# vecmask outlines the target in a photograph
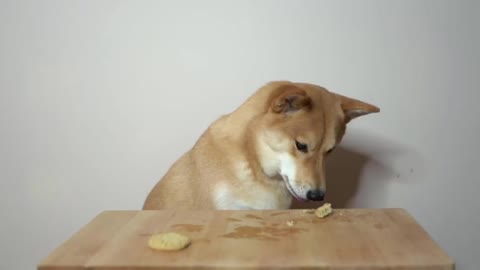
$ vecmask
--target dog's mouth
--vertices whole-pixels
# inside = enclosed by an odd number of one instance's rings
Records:
[[[291,193],[294,198],[301,202],[305,202],[308,201],[304,199],[298,195],[297,194],[294,190],[292,186],[290,184],[287,177],[283,177],[283,179],[289,192]]]

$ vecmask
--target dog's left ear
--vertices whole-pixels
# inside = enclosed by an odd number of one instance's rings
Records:
[[[301,89],[293,85],[286,85],[279,87],[273,95],[274,97],[271,103],[271,110],[276,113],[290,113],[302,110],[306,111],[310,110],[312,106],[312,102],[310,98],[303,89]]]
[[[351,98],[337,94],[336,94],[339,98],[340,99],[341,107],[345,114],[345,122],[347,123],[353,119],[358,117],[372,113],[376,113],[380,111],[380,109],[379,108],[375,106],[362,101]]]

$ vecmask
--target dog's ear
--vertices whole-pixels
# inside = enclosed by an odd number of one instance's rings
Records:
[[[293,85],[285,85],[280,87],[274,92],[272,100],[270,104],[271,110],[275,113],[289,113],[301,110],[310,110],[312,106],[312,102],[304,90],[297,87]]]
[[[376,113],[380,111],[380,109],[379,108],[375,106],[362,101],[351,98],[337,94],[336,94],[339,98],[340,99],[341,107],[345,115],[345,122],[347,123],[353,119],[358,117],[372,113]]]

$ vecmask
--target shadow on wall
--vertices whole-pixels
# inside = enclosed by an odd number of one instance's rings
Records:
[[[331,155],[327,161],[326,166],[327,191],[325,201],[331,203],[334,208],[343,208],[347,207],[349,200],[356,194],[361,177],[363,168],[369,159],[366,155],[354,152],[343,147],[338,147]],[[302,203],[294,200],[292,206],[293,209],[308,208],[315,208],[320,206],[325,202],[310,202]]]
[[[413,150],[394,142],[387,141],[371,134],[358,131],[348,137],[353,139],[347,140],[338,147],[331,155],[328,159],[326,165],[326,182],[327,189],[325,201],[321,202],[308,202],[304,203],[294,200],[292,203],[292,209],[298,209],[315,208],[320,206],[325,202],[330,202],[334,208],[365,207],[383,207],[387,204],[389,199],[388,188],[391,182],[404,182],[410,178],[401,176],[402,175],[412,175],[414,166],[421,169],[422,160],[417,152]],[[360,200],[356,199],[357,193],[364,195]],[[420,171],[417,169],[415,176],[418,180]],[[395,168],[396,164],[404,164],[399,168]],[[406,164],[410,165],[405,167]]]

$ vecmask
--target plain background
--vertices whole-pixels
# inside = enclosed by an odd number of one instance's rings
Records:
[[[233,110],[260,86],[271,80],[288,80],[316,83],[336,92],[373,103],[382,109],[381,113],[360,118],[351,123],[341,147],[329,162],[329,198],[338,207],[399,207],[407,209],[457,263],[457,269],[478,269],[480,250],[480,216],[478,164],[480,56],[480,4],[473,1],[97,1],[0,1],[0,211],[0,269],[33,269],[38,261],[103,210],[120,209],[140,209],[148,192],[174,161],[193,144],[206,127],[219,116]]]

